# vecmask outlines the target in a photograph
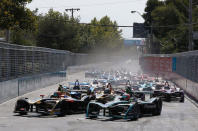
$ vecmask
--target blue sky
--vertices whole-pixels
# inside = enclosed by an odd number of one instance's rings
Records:
[[[74,16],[76,17],[80,16],[81,22],[85,23],[89,23],[95,16],[98,19],[106,15],[110,17],[112,21],[113,20],[117,21],[118,25],[133,25],[133,22],[143,22],[144,20],[137,13],[133,14],[129,13],[133,10],[138,11],[143,14],[146,4],[147,0],[33,0],[32,3],[31,3],[26,6],[32,10],[36,8],[40,9],[39,10],[39,13],[47,13],[47,11],[51,8],[52,8],[57,11],[63,12],[68,8],[80,8],[80,12],[75,12]],[[124,31],[123,32],[122,36],[125,38],[131,38],[132,36],[132,28],[120,28]],[[72,15],[69,13],[68,11],[69,15]]]

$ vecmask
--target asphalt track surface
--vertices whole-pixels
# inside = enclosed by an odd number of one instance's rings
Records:
[[[0,131],[198,131],[198,110],[196,106],[189,101],[190,100],[185,99],[185,103],[174,102],[168,103],[164,102],[161,116],[154,116],[156,117],[149,116],[143,117],[138,119],[138,121],[112,120],[106,118],[102,119],[91,120],[85,118],[85,114],[69,115],[64,117],[48,116],[41,116],[33,113],[26,116],[18,116],[13,113],[14,105],[18,98],[16,98],[11,100],[0,105]],[[34,98],[39,97],[40,94],[49,95],[57,89],[58,85],[53,85],[40,90],[35,91],[24,95],[23,97],[27,97],[31,99]],[[83,71],[69,76],[68,81],[73,81],[78,78],[80,80],[85,80]],[[68,82],[63,82],[66,83]]]

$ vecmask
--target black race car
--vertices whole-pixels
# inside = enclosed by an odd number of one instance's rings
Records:
[[[95,97],[91,95],[84,96],[78,99],[70,97],[72,96],[70,95],[65,92],[62,92],[58,91],[56,92],[48,98],[41,98],[37,100],[33,101],[32,101],[27,98],[21,98],[18,100],[17,101],[15,106],[14,113],[18,113],[21,115],[25,115],[29,112],[34,112],[39,113],[43,115],[52,115],[63,116],[67,114],[76,113],[81,113],[85,112],[87,105],[90,101],[91,100],[95,99]],[[74,93],[73,94],[74,96]]]
[[[172,101],[175,101],[184,102],[185,98],[184,95],[184,91],[179,88],[170,88],[169,86],[165,86],[160,88],[159,87],[155,90],[154,91],[152,95],[151,93],[151,97],[158,97],[163,98],[161,99],[168,102]]]

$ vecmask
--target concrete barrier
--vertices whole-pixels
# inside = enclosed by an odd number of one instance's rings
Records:
[[[4,102],[10,99],[14,98],[18,96],[18,80],[16,79],[12,80],[3,82],[0,83],[0,103]]]
[[[164,76],[166,79],[170,80],[175,83],[178,87],[182,88],[185,92],[195,100],[198,101],[198,83],[192,81],[179,75],[175,73],[170,74],[168,76],[168,74]]]
[[[16,79],[3,82],[0,83],[0,103],[4,102],[8,100],[24,94],[35,90],[43,88],[47,86],[61,82],[65,80],[66,80],[66,71],[59,71],[61,72],[49,73],[48,73],[26,77]]]

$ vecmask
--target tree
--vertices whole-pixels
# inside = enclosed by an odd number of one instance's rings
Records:
[[[182,20],[182,14],[172,5],[169,5],[165,6],[160,6],[155,9],[152,13],[153,23],[154,29],[154,33],[157,38],[161,38],[165,36],[167,36],[167,35],[170,31],[175,30],[177,29],[177,25],[181,24],[179,23],[185,23]],[[160,27],[161,26],[163,27]]]
[[[15,44],[23,45],[28,46],[36,46],[37,44],[36,37],[38,26],[37,28],[38,21],[37,12],[38,14],[38,9],[36,9],[31,12],[35,15],[33,16],[36,16],[36,26],[34,30],[30,29],[32,28],[28,29],[23,29],[18,26],[14,26],[11,31],[11,42]]]
[[[73,51],[73,52],[77,52],[79,47],[77,40],[74,38],[78,35],[79,25],[76,23],[78,23],[78,19],[70,19],[68,15],[66,13],[62,14],[60,12],[54,11],[52,10],[54,9],[50,9],[47,14],[43,16],[41,15],[39,16],[37,42],[37,46],[39,46],[57,49]]]
[[[80,28],[77,36],[75,38],[77,42],[78,40],[77,44],[78,42],[80,46],[79,48],[79,52],[87,53],[91,51],[90,50],[94,49],[96,45],[94,37],[91,32],[90,30],[90,26],[86,25],[79,25],[79,29]]]
[[[197,5],[195,9],[194,7],[193,16],[193,21],[194,23],[198,23],[198,12],[197,14],[198,10],[198,2],[195,4]],[[194,40],[194,49],[197,50],[198,50],[198,40]],[[194,32],[197,32],[198,30],[198,24],[196,24],[193,26]]]
[[[1,0],[0,3],[0,28],[3,29],[8,29],[13,27],[17,25],[21,28],[23,29],[32,28],[30,29],[34,28],[34,24],[35,18],[33,14],[30,10],[25,7],[27,3],[29,3],[33,0]]]
[[[111,19],[107,16],[105,16],[98,20],[95,18],[91,21],[91,25],[93,25],[90,30],[91,34],[94,38],[95,42],[95,50],[96,48],[99,49],[99,48],[102,49],[104,52],[104,49],[108,49],[106,51],[119,49],[122,45],[123,43],[122,39],[121,34],[122,31],[118,29],[117,24],[114,20],[114,22],[110,20]]]
[[[18,27],[16,27],[12,29],[11,34],[11,42],[14,44],[16,44],[28,46],[35,46],[37,45],[36,36],[37,32],[36,31],[28,30],[29,29],[24,30]]]
[[[123,44],[121,35],[121,31],[117,27],[117,23],[110,20],[110,19],[107,15],[99,20],[95,18],[91,21],[91,24],[83,24],[79,23],[79,18],[71,18],[65,13],[61,13],[52,9],[49,10],[47,14],[41,14],[37,15],[38,9],[32,12],[36,18],[36,30],[27,29],[23,29],[19,26],[13,26],[12,37],[12,42],[23,45],[33,45],[50,48],[70,51],[75,52],[83,52],[87,53],[93,51],[91,50],[96,50],[101,49],[100,51],[105,49],[109,52],[120,48]]]
[[[152,20],[153,22],[152,18],[151,13],[152,15],[152,11],[156,9],[158,7],[164,5],[164,2],[157,0],[148,0],[146,4],[145,13],[144,12],[143,17],[145,20],[145,24],[144,22],[145,26],[151,26],[152,24]],[[146,28],[150,30],[152,29],[148,28]]]
[[[62,14],[59,12],[53,11],[51,8],[48,13],[45,15],[40,15],[38,27],[37,44],[39,46],[51,48],[64,50],[68,50],[74,52],[85,52],[87,53],[92,51],[93,50],[97,50],[101,49],[100,51],[105,49],[110,50],[114,50],[119,48],[122,44],[121,36],[121,32],[117,27],[116,28],[117,24],[116,22],[112,22],[109,17],[105,16],[100,20],[99,21],[95,18],[92,20],[90,25],[82,24],[80,24],[78,19],[70,19],[66,13]],[[104,25],[108,25],[108,27],[102,26]]]
[[[145,20],[145,25],[149,26],[149,27],[153,26],[153,33],[156,38],[159,42],[161,50],[161,53],[171,53],[187,51],[188,49],[188,19],[189,15],[188,8],[188,0],[166,0],[162,2],[163,1],[155,0],[148,0],[147,5],[144,16]],[[197,13],[193,13],[193,23],[195,22],[196,23],[197,17],[198,19]],[[196,12],[198,7],[194,5],[193,8],[194,12]],[[194,27],[194,31],[198,30],[197,29],[195,23]],[[198,49],[198,46],[196,46],[196,42],[198,44],[195,40],[195,49]]]
[[[25,7],[26,5],[32,1],[33,0],[1,0],[0,3],[0,29],[4,29],[9,30],[16,26],[17,26],[22,29],[29,29],[34,30],[36,25],[35,23],[36,19],[36,18],[30,10]]]
[[[164,6],[160,6],[153,10],[152,14],[154,30],[154,35],[160,40],[164,43],[164,42],[167,43],[163,45],[167,45],[165,47],[161,47],[161,52],[164,53],[168,53],[173,52],[171,53],[185,51],[187,47],[186,45],[186,41],[183,41],[185,37],[187,28],[183,28],[182,24],[183,25],[185,25],[185,18],[183,14],[172,4],[174,3],[168,3],[168,5]]]

